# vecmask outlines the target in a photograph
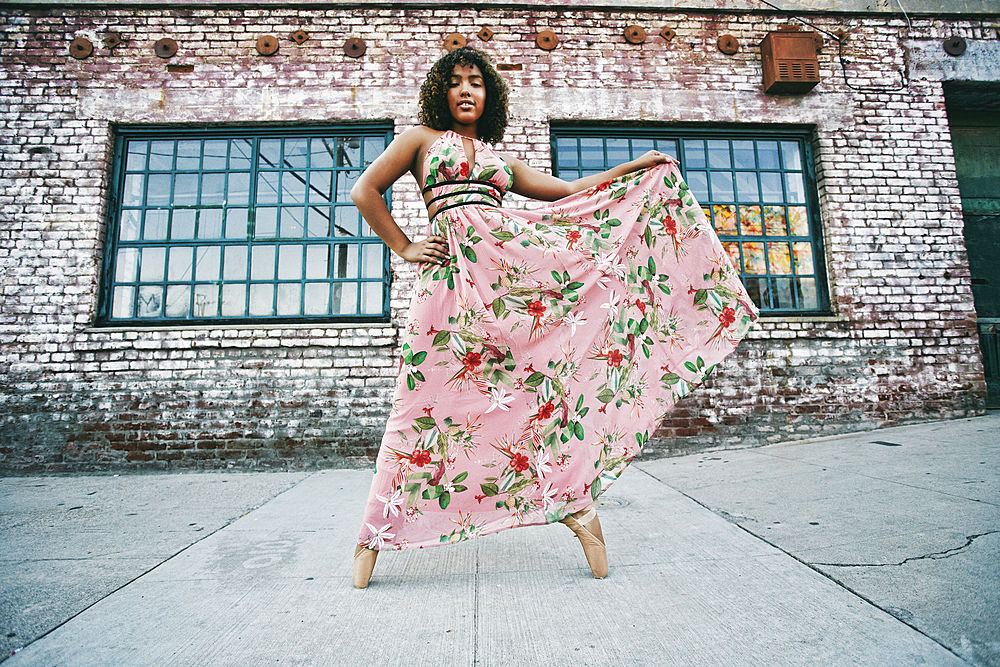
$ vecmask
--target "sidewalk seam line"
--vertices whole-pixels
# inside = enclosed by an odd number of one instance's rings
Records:
[[[933,636],[929,635],[920,628],[899,618],[880,606],[875,602],[864,595],[852,589],[831,575],[803,560],[794,554],[756,534],[741,525],[727,520],[702,502],[658,478],[648,471],[637,467],[638,469],[658,482],[672,489],[686,498],[726,521],[748,535],[770,546],[832,582],[838,587],[884,613],[940,646],[966,664],[973,665],[962,656]]]

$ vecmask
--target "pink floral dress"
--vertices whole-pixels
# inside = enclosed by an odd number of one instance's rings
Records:
[[[475,164],[469,166],[460,135],[448,130],[430,147],[424,163],[425,186],[433,195],[433,230],[448,239],[452,257],[442,265],[423,264],[403,340],[400,372],[358,543],[374,549],[421,548],[463,540],[513,527],[554,522],[589,505],[619,477],[675,402],[697,386],[746,334],[758,314],[720,242],[673,164],[628,174],[532,211],[510,211],[499,205],[513,178],[502,158],[483,142],[475,141]]]

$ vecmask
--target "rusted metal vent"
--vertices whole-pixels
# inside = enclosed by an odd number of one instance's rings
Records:
[[[762,58],[764,89],[767,94],[796,93],[807,93],[820,81],[818,63],[816,52],[816,34],[809,32],[792,32],[783,31],[768,33],[760,45]]]

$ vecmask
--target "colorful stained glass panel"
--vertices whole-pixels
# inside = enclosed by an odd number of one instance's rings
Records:
[[[812,248],[812,244],[808,242],[796,242],[792,244],[795,268],[795,272],[800,275],[810,275],[814,273],[814,266]]]
[[[759,275],[766,275],[767,271],[764,250],[764,243],[756,242],[742,242],[744,272],[748,274]]]
[[[741,205],[739,209],[740,228],[743,235],[758,236],[763,234],[761,214],[761,206],[753,206]]]
[[[712,210],[714,215],[713,220],[716,233],[720,235],[736,235],[738,231],[736,206],[732,205],[713,205]]]
[[[768,244],[768,251],[771,275],[786,275],[791,274],[791,260],[788,243],[772,242]]]
[[[787,234],[785,214],[784,207],[778,206],[764,206],[764,223],[766,232],[768,236],[783,236]]]
[[[790,227],[790,234],[793,236],[809,236],[809,227],[808,223],[807,210],[805,206],[788,206],[788,220]]]

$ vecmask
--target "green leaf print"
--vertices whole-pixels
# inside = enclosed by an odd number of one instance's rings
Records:
[[[435,348],[444,345],[445,345],[449,342],[451,334],[447,331],[439,331],[435,336],[432,344]]]
[[[537,371],[528,376],[524,383],[532,387],[537,387],[544,381],[545,377],[543,373]]]
[[[591,496],[593,500],[597,499],[601,491],[602,484],[601,483],[600,476],[594,480],[594,481],[591,487]]]
[[[416,366],[421,364],[425,360],[427,356],[427,351],[422,351],[412,356],[412,365]]]
[[[580,440],[584,440],[585,434],[583,426],[580,422],[573,422],[573,428],[575,437]]]
[[[610,403],[614,398],[614,394],[609,388],[605,387],[597,396],[598,400],[604,403]]]
[[[699,289],[696,293],[694,298],[693,305],[697,306],[705,304],[707,300],[708,296],[708,291],[705,289]]]
[[[407,374],[406,381],[407,389],[411,391],[415,389],[416,380],[414,378],[412,374]]]
[[[416,420],[416,424],[423,430],[428,430],[436,427],[436,423],[434,418],[425,416],[426,417],[421,417]]]
[[[693,363],[689,361],[688,361],[684,363],[685,368],[692,372],[697,372],[698,370],[697,366]]]
[[[455,477],[452,481],[454,483],[459,483],[465,480],[468,476],[468,471],[464,471]]]
[[[484,483],[480,485],[484,494],[488,497],[495,496],[499,494],[499,488],[496,484],[492,483]]]
[[[450,502],[450,492],[444,492],[438,497],[440,509],[446,509]]]
[[[464,256],[470,261],[474,263],[478,260],[475,252],[471,247],[466,246],[462,246],[462,251]]]

